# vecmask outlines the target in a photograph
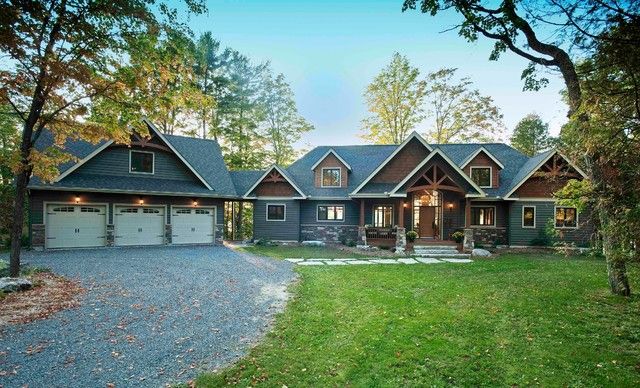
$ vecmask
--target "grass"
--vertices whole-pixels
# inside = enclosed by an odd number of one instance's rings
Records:
[[[520,386],[640,386],[640,297],[626,298],[610,296],[607,288],[605,266],[602,260],[581,258],[565,259],[554,255],[542,256],[507,255],[493,260],[479,260],[471,264],[454,264],[385,266],[297,267],[303,280],[292,288],[295,297],[277,319],[273,331],[241,361],[217,374],[203,374],[197,380],[198,386],[218,386],[229,384],[277,387],[312,386]]]
[[[325,258],[329,259],[340,258],[348,258],[371,257],[348,251],[343,251],[335,248],[329,247],[297,246],[253,246],[242,248],[245,252],[253,254],[271,257],[279,259],[292,258],[302,258],[306,259],[311,258]]]

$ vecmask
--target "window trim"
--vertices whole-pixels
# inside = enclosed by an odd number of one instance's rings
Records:
[[[535,205],[524,205],[522,206],[521,217],[521,227],[524,229],[535,229],[537,225],[536,223],[537,213],[537,206]],[[524,218],[525,208],[533,208],[534,213],[533,214],[533,226],[525,226],[524,222],[525,220]],[[554,219],[555,217],[555,210],[554,212]]]
[[[345,222],[346,214],[346,206],[343,204],[317,204],[316,207],[316,222],[325,222],[340,223]],[[324,220],[319,219],[319,207],[322,207],[320,206],[327,207],[342,207],[342,219],[328,220],[330,219]]]
[[[342,183],[341,179],[342,175],[342,168],[338,166],[334,167],[321,167],[320,186],[323,188],[338,188],[342,187]],[[330,186],[324,185],[324,178],[323,180],[325,170],[338,170],[339,173],[338,178],[338,185],[336,186]]]
[[[554,211],[553,216],[554,228],[557,229],[562,230],[566,230],[579,229],[579,213],[577,208],[576,207],[568,206],[562,206],[554,205]],[[576,226],[570,227],[572,226],[566,226],[558,227],[556,223],[556,219],[557,209],[560,208],[567,208],[574,209],[575,211],[575,222]]]
[[[473,170],[476,169],[489,169],[489,179],[490,177],[489,185],[487,186],[480,185],[479,183],[475,183],[481,188],[492,188],[493,186],[493,167],[491,166],[472,166],[470,167],[469,176],[470,178],[473,182],[472,174],[473,176]]]
[[[393,228],[395,224],[395,205],[391,203],[380,203],[372,205],[371,222],[372,227],[377,228],[387,228],[383,226],[375,226],[375,211],[376,207],[391,207],[391,217],[390,224],[389,228]]]
[[[496,206],[476,205],[474,206],[470,206],[469,216],[472,218],[469,220],[469,223],[470,227],[475,228],[494,228],[496,227],[497,217],[497,208]],[[472,217],[472,211],[470,211],[474,208],[493,208],[494,217],[493,218],[493,224],[491,225],[473,225],[472,222],[473,222]]]
[[[132,174],[150,175],[154,175],[155,173],[155,153],[150,151],[132,150],[133,149],[129,150],[129,173]],[[152,156],[152,172],[142,172],[132,171],[132,154],[133,152],[151,154]]]
[[[287,211],[287,207],[285,203],[267,203],[265,206],[265,220],[268,222],[285,222],[286,220]],[[283,211],[284,215],[284,219],[269,219],[269,206],[283,206],[284,210]]]

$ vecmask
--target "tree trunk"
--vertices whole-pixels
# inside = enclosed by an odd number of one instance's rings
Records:
[[[31,173],[31,168],[27,168],[17,175],[16,180],[16,193],[14,203],[13,221],[11,231],[10,274],[11,277],[18,277],[20,272],[20,261],[22,234],[24,219],[24,205],[29,177]]]
[[[238,202],[237,225],[237,238],[238,240],[242,240],[244,239],[243,220],[243,216],[244,204],[242,201]]]
[[[606,210],[602,209],[599,213],[600,222],[602,230],[603,249],[603,253],[606,259],[609,285],[612,293],[622,296],[631,296],[631,290],[627,275],[626,266],[627,256],[625,253],[625,241],[621,241],[620,234],[615,232],[609,214],[606,214]]]

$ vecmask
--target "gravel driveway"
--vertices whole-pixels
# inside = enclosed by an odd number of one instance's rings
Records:
[[[11,325],[0,330],[0,386],[12,387],[27,384],[31,387],[105,386],[110,383],[120,386],[158,386],[185,381],[196,376],[201,371],[227,365],[246,353],[249,347],[266,331],[273,313],[282,308],[286,295],[285,289],[295,277],[291,263],[242,255],[224,247],[195,247],[118,248],[49,252],[26,252],[23,257],[25,263],[50,267],[56,273],[79,279],[87,290],[79,308],[59,312],[51,318],[21,325]]]

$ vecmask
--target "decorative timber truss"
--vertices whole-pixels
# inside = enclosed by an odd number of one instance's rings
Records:
[[[464,193],[465,191],[456,184],[441,168],[436,165],[433,165],[427,169],[424,173],[413,180],[408,187],[407,192],[410,192],[424,190],[446,190]]]

